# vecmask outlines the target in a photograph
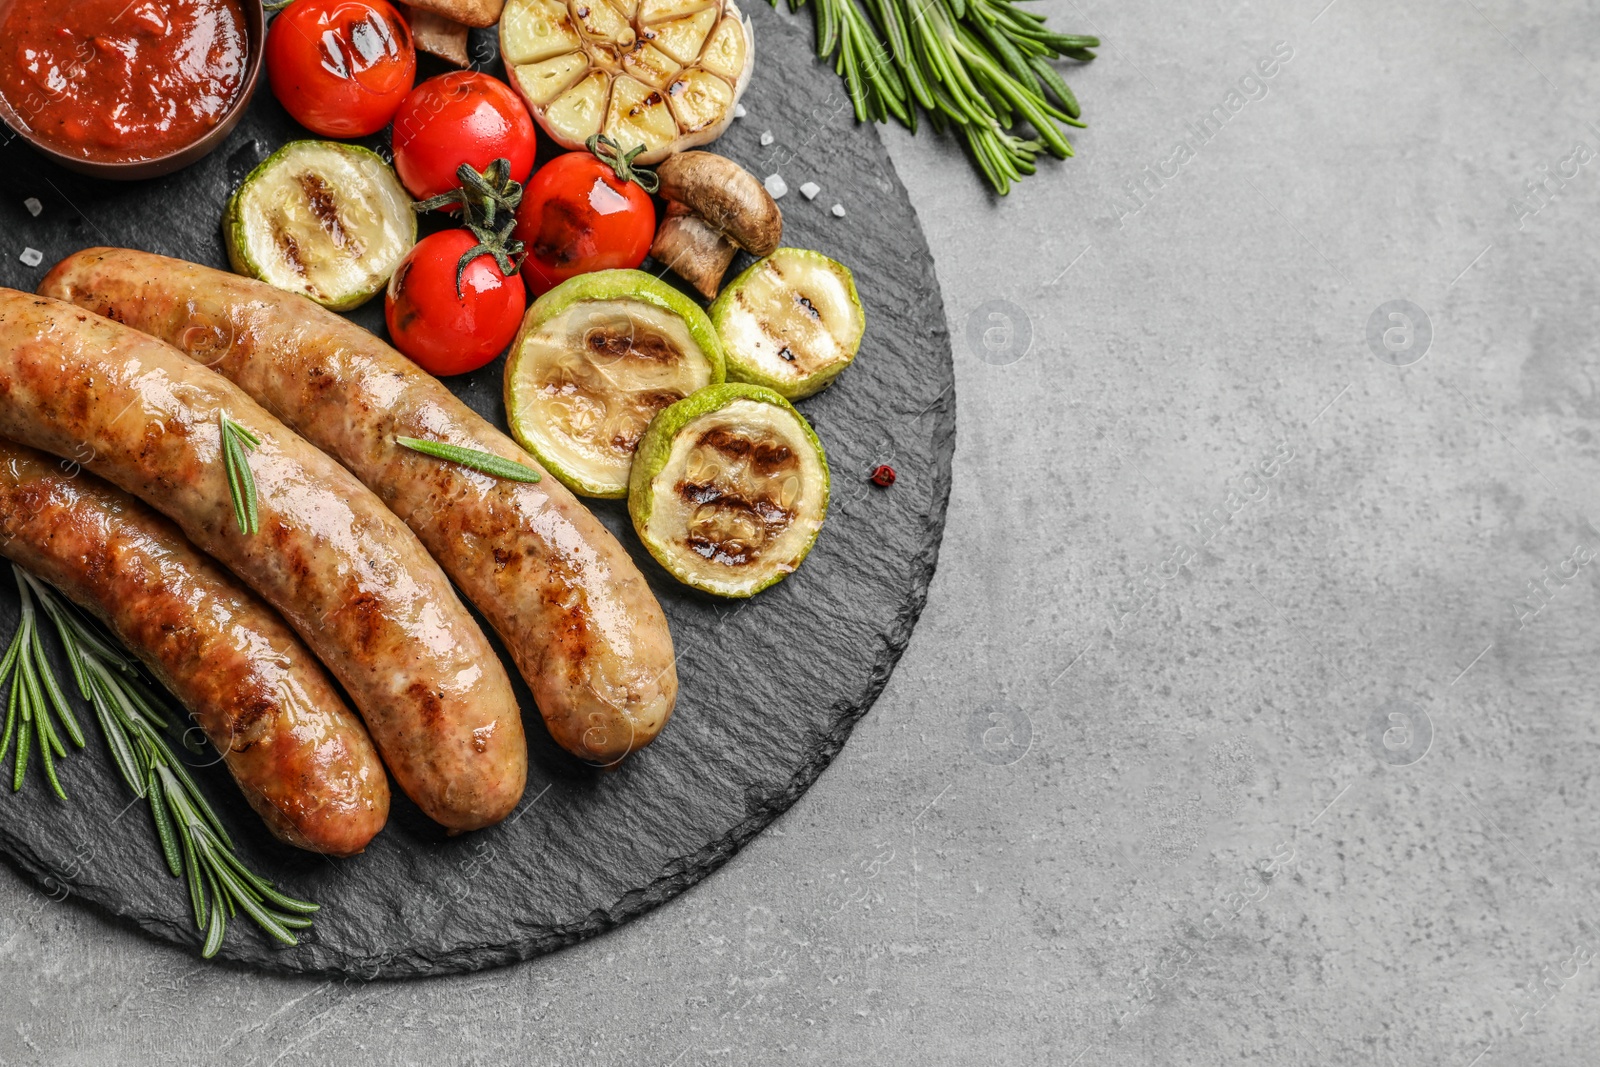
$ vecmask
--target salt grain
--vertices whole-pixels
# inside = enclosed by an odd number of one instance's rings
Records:
[[[736,104],[734,111],[734,116],[736,119],[746,117],[747,112],[742,104]]]
[[[38,250],[31,247],[26,247],[19,257],[21,262],[28,267],[36,267],[42,264],[43,258],[43,254]]]
[[[782,198],[788,191],[788,186],[782,177],[775,173],[766,178],[763,183],[766,190],[774,200]]]
[[[38,198],[30,197],[24,200],[24,206],[33,217],[40,217],[44,206]]]
[[[845,217],[846,213],[845,209],[842,204],[837,203],[832,206],[831,211],[834,216],[841,218]]]
[[[775,137],[771,130],[766,130],[760,136],[760,144],[763,146],[768,146],[774,143]]]
[[[800,192],[809,200],[814,200],[820,192],[820,186],[813,182],[806,182],[800,186]]]

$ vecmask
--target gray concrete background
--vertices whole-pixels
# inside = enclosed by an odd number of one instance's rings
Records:
[[[365,986],[264,978],[201,964],[0,873],[0,1062],[731,1064],[832,1063],[1569,1065],[1595,1062],[1600,1000],[1594,706],[1599,537],[1590,498],[1600,466],[1595,221],[1600,199],[1600,8],[1586,2],[1308,0],[1262,3],[1044,0],[1053,24],[1106,37],[1102,59],[1074,79],[1094,126],[1077,139],[1083,154],[991,202],[948,144],[886,133],[928,233],[956,340],[960,433],[948,534],[926,615],[887,692],[810,794],[721,872],[674,903],[609,936],[526,966],[447,980]],[[1293,54],[1269,79],[1245,80],[1281,41]],[[1230,120],[1206,141],[1188,130],[1217,104]],[[1402,298],[1422,311],[1396,321],[1374,312]]]

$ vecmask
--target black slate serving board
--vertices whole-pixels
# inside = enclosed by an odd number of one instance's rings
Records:
[[[641,563],[668,616],[680,656],[681,694],[675,716],[657,742],[611,773],[593,772],[554,746],[508,659],[526,717],[532,758],[527,792],[518,810],[501,826],[449,840],[396,790],[390,824],[362,856],[336,862],[281,846],[268,837],[207,745],[179,750],[234,833],[246,862],[290,892],[323,904],[314,928],[294,949],[276,946],[241,916],[232,922],[221,956],[255,968],[377,978],[467,971],[527,958],[605,931],[668,900],[710,873],[797,799],[836,754],[884,685],[912,632],[935,565],[949,491],[954,434],[953,366],[938,287],[916,216],[873,128],[855,124],[841,81],[811,55],[810,25],[753,3],[758,60],[742,118],[714,147],[763,177],[776,171],[787,180],[785,244],[823,250],[854,269],[869,321],[861,356],[830,389],[800,405],[826,446],[834,478],[832,507],[816,548],[796,575],[750,601],[718,601],[671,581],[639,545],[620,502],[595,501],[596,511]],[[278,145],[306,134],[276,105],[264,78],[250,112],[225,145],[199,164],[162,180],[120,185],[79,178],[51,167],[16,140],[0,148],[0,284],[30,291],[57,259],[91,244],[122,245],[225,267],[218,222],[225,198],[238,180]],[[35,766],[23,793],[0,795],[0,850],[47,891],[90,904],[194,952],[199,944],[183,887],[161,864],[144,803],[134,803],[115,774],[95,725],[87,747],[60,770],[70,803],[56,801]],[[449,384],[469,404],[503,427],[500,362]],[[8,574],[0,580],[0,636],[14,632],[18,602]],[[474,33],[474,55],[498,75],[492,33]],[[900,478],[886,491],[865,480],[876,463],[892,463]],[[352,316],[381,333],[381,299]],[[814,201],[798,192],[806,180],[823,187]],[[21,259],[29,247],[43,255],[37,267]]]

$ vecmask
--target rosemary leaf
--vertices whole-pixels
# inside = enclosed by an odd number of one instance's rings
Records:
[[[71,709],[53,671],[47,669],[39,671],[39,677],[52,708],[75,746],[81,748],[85,746],[85,738],[75,715]],[[31,649],[38,663],[42,664],[47,662],[37,626],[32,635]]]
[[[151,799],[150,806],[152,818],[163,854],[170,872],[175,877],[182,875],[182,859],[176,834],[167,808],[156,767],[152,766],[147,777],[147,789]]]
[[[17,691],[14,687],[8,698],[5,727],[3,736],[0,736],[0,762],[4,759],[9,750],[13,736],[16,718]]]
[[[206,928],[206,938],[202,948],[202,957],[208,959],[214,956],[221,946],[225,934],[226,926],[224,916],[220,910],[214,910],[210,917],[210,921]],[[211,888],[213,892],[217,892],[213,881]]]
[[[451,444],[402,436],[396,438],[397,443],[409,449],[470,468],[497,478],[530,483],[541,481],[541,473],[532,467],[488,453]]]
[[[181,838],[183,853],[184,876],[188,886],[197,928],[206,928],[208,923],[207,889],[214,889],[206,884],[206,878],[197,860],[196,849],[192,835],[185,832]],[[217,909],[220,918],[221,909]]]
[[[259,532],[259,521],[256,483],[248,462],[248,454],[261,444],[257,435],[222,412],[219,419],[226,476],[228,481],[237,525],[243,534],[253,535]]]
[[[125,782],[136,795],[142,797],[147,795],[143,780],[139,774],[135,753],[116,717],[116,713],[104,691],[98,665],[95,664],[91,682],[90,697],[111,751],[114,763]]]
[[[25,703],[25,698],[20,698],[19,702],[23,715],[22,729],[18,732],[16,762],[12,785],[13,791],[20,791],[24,781],[29,754],[32,734],[28,728],[31,717]]]

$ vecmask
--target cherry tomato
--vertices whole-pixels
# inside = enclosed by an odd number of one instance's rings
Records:
[[[460,71],[440,75],[424,81],[408,94],[394,116],[393,144],[395,169],[408,191],[419,201],[449,191],[459,184],[456,173],[462,162],[481,172],[497,157],[511,162],[510,178],[523,183],[532,169],[536,150],[535,127],[524,104],[506,84],[480,72]]]
[[[467,229],[451,229],[425,237],[404,257],[391,279],[386,294],[385,315],[391,339],[399,349],[430,373],[443,377],[475,370],[495,358],[509,345],[519,327],[526,307],[525,287],[518,275],[505,276],[491,254],[480,254],[469,263],[461,278],[460,296],[457,289],[457,263],[479,240]]]
[[[387,0],[296,0],[273,20],[267,38],[265,55],[272,92],[296,121],[318,135],[341,138],[367,136],[386,126],[415,81],[416,55],[409,27]]]
[[[637,183],[619,178],[612,165],[587,152],[573,152],[558,156],[539,170],[525,188],[517,216],[515,235],[528,251],[521,270],[530,289],[538,296],[570,277],[603,269],[639,267],[648,252],[656,229],[656,215],[652,199]]]

